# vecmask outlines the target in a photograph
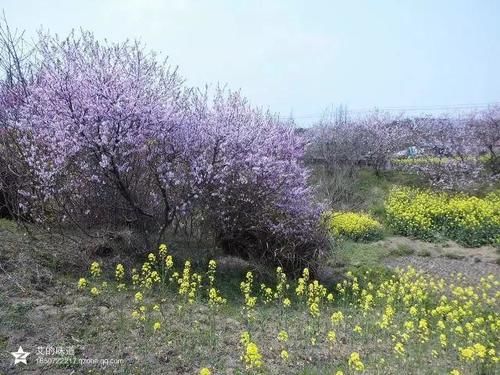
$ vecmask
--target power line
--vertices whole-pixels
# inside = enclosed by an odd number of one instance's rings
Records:
[[[444,105],[416,106],[412,106],[402,107],[396,106],[386,107],[380,108],[376,107],[369,109],[353,109],[355,110],[346,109],[347,113],[361,114],[362,113],[368,113],[372,112],[376,110],[384,112],[392,112],[396,111],[401,112],[428,111],[435,111],[458,110],[468,110],[486,108],[493,105],[500,105],[500,102],[491,102],[489,103],[470,103],[466,104]],[[321,118],[325,115],[326,111],[320,114],[314,114],[298,116],[293,116],[294,119],[317,119]]]

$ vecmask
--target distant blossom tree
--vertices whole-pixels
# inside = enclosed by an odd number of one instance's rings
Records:
[[[500,174],[500,105],[494,105],[481,112],[473,114],[470,121],[472,122],[473,129],[473,133],[475,140],[482,149],[486,152],[489,157],[489,165],[493,174],[498,178]]]
[[[413,119],[413,131],[412,142],[419,150],[424,150],[425,156],[416,162],[402,165],[403,169],[423,176],[436,188],[447,190],[473,190],[487,182],[491,179],[491,175],[485,170],[485,163],[479,159],[482,148],[475,134],[475,124],[467,119],[460,119],[448,117],[429,117]]]
[[[327,116],[313,129],[312,138],[311,154],[310,158],[322,160],[332,170],[341,166],[348,166],[352,169],[364,165],[373,167],[376,171],[380,171],[393,154],[409,143],[409,134],[405,124],[401,122],[399,117],[378,111],[374,111],[365,116],[355,118],[341,117],[334,115]]]

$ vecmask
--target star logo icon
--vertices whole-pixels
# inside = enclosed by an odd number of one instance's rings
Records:
[[[18,363],[22,363],[27,364],[27,358],[30,353],[31,352],[24,352],[22,347],[20,346],[17,352],[11,352],[11,355],[14,356],[14,365],[16,365]]]

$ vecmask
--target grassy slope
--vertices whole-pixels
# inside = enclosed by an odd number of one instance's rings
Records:
[[[1,272],[0,337],[0,373],[17,373],[8,353],[19,345],[32,352],[40,345],[74,346],[77,350],[73,359],[90,358],[110,358],[122,360],[120,365],[103,368],[75,363],[63,365],[36,365],[32,360],[24,370],[43,371],[51,374],[86,373],[111,373],[140,374],[161,373],[194,374],[202,367],[211,367],[217,373],[245,373],[245,367],[240,360],[239,336],[242,331],[249,330],[260,349],[264,360],[263,372],[277,374],[330,374],[339,369],[348,373],[347,358],[352,351],[359,352],[370,373],[389,374],[441,374],[450,371],[455,354],[451,351],[432,361],[432,367],[428,366],[431,346],[408,346],[407,350],[416,351],[410,360],[395,359],[390,335],[377,329],[377,314],[366,315],[347,300],[337,300],[322,306],[322,317],[316,321],[309,316],[307,308],[294,300],[292,308],[284,312],[280,305],[266,305],[259,301],[255,320],[248,323],[241,313],[242,302],[239,287],[241,276],[250,265],[232,260],[220,263],[218,285],[229,301],[217,313],[209,310],[204,296],[195,303],[179,308],[179,299],[175,290],[145,293],[145,304],[150,311],[154,303],[162,305],[161,313],[152,313],[145,322],[138,324],[130,314],[138,306],[134,301],[135,290],[118,292],[113,281],[113,259],[104,257],[105,277],[110,286],[97,297],[75,289],[78,276],[89,276],[80,266],[89,265],[91,258],[82,258],[80,263],[69,255],[75,251],[74,245],[67,244],[55,246],[53,239],[41,237],[33,242],[7,222],[2,222],[0,228],[2,239],[2,265],[8,264],[7,273]],[[384,257],[391,254],[391,249],[385,248],[383,243],[367,244],[346,243],[339,254],[347,266],[378,266]],[[340,309],[346,317],[346,323],[336,329],[337,340],[331,350],[326,339],[326,332],[332,327],[328,316]],[[286,345],[277,340],[278,331],[286,329],[290,337]],[[391,273],[377,272],[370,280],[389,278]],[[285,346],[290,355],[289,361],[283,361],[279,355]],[[163,327],[155,333],[152,326],[155,321],[161,321]],[[311,345],[310,340],[314,332],[320,332],[315,346]],[[359,324],[364,331],[361,335],[352,331]],[[475,373],[474,367],[465,367],[469,373]],[[47,276],[36,280],[37,274]],[[100,287],[102,280],[94,282]],[[409,251],[402,247],[399,252]]]

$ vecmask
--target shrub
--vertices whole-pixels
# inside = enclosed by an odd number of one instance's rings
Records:
[[[371,241],[381,239],[383,236],[383,229],[381,224],[369,215],[364,213],[346,212],[330,212],[325,215],[326,224],[331,234],[337,237],[354,240],[355,241]]]
[[[444,193],[436,193],[431,191],[404,187],[396,187],[390,193],[385,205],[387,220],[390,226],[399,234],[420,238],[426,240],[434,240],[441,235],[468,246],[479,246],[485,244],[493,244],[500,236],[500,205],[499,192],[491,193],[483,198],[461,194],[452,196]]]

